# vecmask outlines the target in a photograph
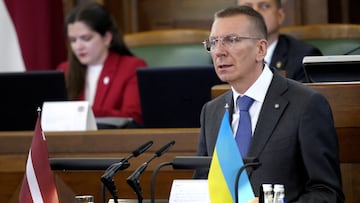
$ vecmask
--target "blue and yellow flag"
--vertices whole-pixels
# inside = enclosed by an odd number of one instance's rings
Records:
[[[236,175],[239,170],[244,164],[237,145],[235,140],[233,134],[230,124],[229,117],[229,113],[227,109],[226,110],[223,117],[214,151],[209,173],[208,178],[208,184],[211,203],[228,203],[235,202],[235,195],[239,194],[238,195],[239,203],[243,203],[253,199],[255,197],[246,171],[241,174],[238,186],[239,186],[238,193],[235,192],[235,187]]]

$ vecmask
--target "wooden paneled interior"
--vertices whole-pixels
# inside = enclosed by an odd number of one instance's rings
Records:
[[[234,4],[234,0],[218,0],[209,2],[208,0],[163,0],[138,0],[138,23],[139,27],[138,31],[147,30],[170,28],[199,28],[208,29],[210,28],[214,13],[221,8]]]
[[[289,26],[281,28],[280,32],[286,34],[288,34],[302,40],[317,39],[330,39],[328,40],[335,39],[360,39],[360,25],[356,24],[312,24],[314,25],[296,26]]]
[[[210,31],[203,29],[163,29],[161,30],[156,30],[146,31],[128,34],[125,35],[124,38],[125,43],[130,47],[144,46],[151,45],[159,45],[182,44],[199,44],[203,41],[209,37]]]
[[[210,2],[206,0],[123,0],[119,1],[113,0],[97,0],[97,2],[103,3],[111,12],[118,23],[120,28],[124,33],[128,33],[141,31],[158,29],[187,28],[209,29],[211,24],[214,12],[227,6],[235,4],[235,0],[214,0]],[[284,26],[302,25],[326,23],[359,23],[360,19],[357,9],[359,4],[358,0],[319,0],[315,1],[311,0],[283,0],[286,16]],[[63,0],[65,14],[75,5],[82,2],[95,0]]]

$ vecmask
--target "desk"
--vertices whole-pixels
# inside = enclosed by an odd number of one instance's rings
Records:
[[[172,160],[175,156],[188,155],[194,155],[196,151],[199,129],[195,128],[189,129],[136,129],[106,130],[79,132],[67,132],[45,133],[49,150],[50,157],[125,157],[132,151],[142,144],[149,140],[153,140],[154,144],[149,151],[136,158],[130,160],[131,166],[124,171],[119,171],[115,177],[115,181],[118,191],[119,198],[136,199],[136,195],[126,183],[126,178],[141,164],[150,158],[157,149],[172,140],[176,140],[176,144],[166,153],[149,164],[149,166],[140,179],[143,192],[144,199],[150,199],[150,184],[152,172],[160,163]],[[17,203],[18,194],[24,174],[25,164],[33,133],[29,131],[23,132],[0,132],[0,202]],[[344,191],[347,203],[360,202],[360,163],[359,159],[360,149],[360,128],[353,128],[339,127],[337,129],[339,138],[341,165]],[[94,194],[96,203],[101,201],[101,185],[100,176],[103,175],[103,171],[56,171],[55,175],[58,181],[58,185],[67,187],[76,194]],[[192,177],[193,171],[187,170],[174,170],[170,167],[165,167],[159,172],[156,182],[155,197],[158,199],[168,199],[170,190],[173,179],[188,179]],[[347,132],[352,132],[351,136],[347,136]],[[107,200],[110,196],[107,191]]]
[[[137,199],[136,195],[126,183],[126,178],[139,166],[146,161],[162,146],[172,140],[177,142],[167,153],[151,162],[146,170],[140,179],[143,192],[144,199],[150,199],[150,184],[152,172],[160,163],[170,161],[176,156],[181,155],[195,155],[196,151],[199,129],[134,129],[104,130],[80,132],[45,132],[50,157],[126,157],[135,149],[142,144],[149,140],[153,140],[154,144],[148,151],[138,157],[134,158],[129,161],[131,164],[129,168],[124,171],[119,171],[115,177],[115,181],[118,191],[119,198]],[[25,164],[33,135],[32,131],[24,131],[22,132],[0,132],[0,202],[18,202],[18,194],[24,174]],[[55,171],[56,180],[60,181],[56,184],[68,187],[75,194],[94,194],[96,203],[101,201],[101,183],[100,178],[104,171]],[[155,197],[158,199],[168,199],[170,190],[173,179],[179,179],[183,178],[188,179],[192,177],[193,171],[189,170],[174,170],[170,167],[165,167],[159,172],[156,182]],[[106,190],[107,199],[111,197]]]

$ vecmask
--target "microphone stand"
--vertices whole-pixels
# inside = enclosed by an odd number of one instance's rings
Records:
[[[245,169],[249,167],[253,167],[255,169],[261,165],[261,163],[257,161],[252,163],[247,163],[240,167],[240,168],[237,173],[235,181],[235,203],[238,203],[238,197],[239,193],[238,195],[239,180],[242,173]]]
[[[343,54],[344,55],[349,55],[356,51],[360,49],[360,46],[358,46],[350,50]]]
[[[175,140],[174,140],[170,142],[157,151],[155,153],[149,160],[144,163],[139,167],[127,178],[127,182],[130,186],[135,192],[137,196],[138,200],[139,203],[142,203],[143,198],[142,195],[142,190],[140,184],[139,178],[140,176],[145,170],[150,162],[156,158],[162,156],[162,154],[163,154],[169,150],[169,148],[175,144]]]
[[[126,159],[125,161],[127,162],[122,162],[116,163],[112,165],[107,169],[105,173],[101,178],[102,186],[102,191],[101,189],[102,195],[102,202],[105,203],[105,186],[107,187],[112,196],[114,200],[114,203],[118,203],[118,199],[117,190],[113,177],[115,174],[117,170],[123,170],[129,167],[130,165],[128,161]]]
[[[131,158],[136,157],[148,150],[152,145],[154,141],[148,141],[135,150],[125,159],[121,162],[113,164],[109,167],[106,169],[105,173],[101,176],[102,186],[102,202],[105,203],[105,186],[107,187],[111,194],[113,198],[115,203],[118,203],[118,198],[116,186],[114,181],[113,178],[115,174],[118,170],[123,170],[129,167],[130,163],[127,161],[131,159]]]

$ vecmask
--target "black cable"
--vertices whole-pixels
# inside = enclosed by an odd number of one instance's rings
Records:
[[[249,167],[253,167],[255,169],[261,165],[259,162],[255,162],[253,163],[247,163],[240,167],[240,168],[237,173],[235,181],[236,181],[235,184],[235,203],[238,203],[238,188],[240,177],[243,171],[247,172],[246,171],[246,169]]]
[[[172,162],[164,162],[157,166],[157,167],[153,172],[151,179],[150,192],[151,199],[151,203],[155,203],[155,187],[156,177],[161,168],[165,166],[172,165]]]
[[[102,203],[105,203],[106,199],[105,198],[105,186],[103,182],[101,185],[101,195]]]

